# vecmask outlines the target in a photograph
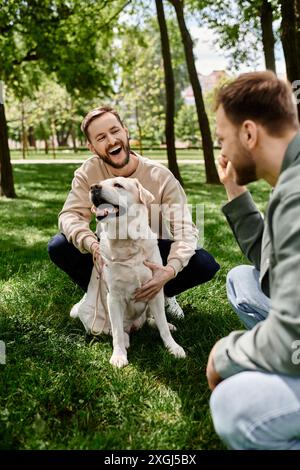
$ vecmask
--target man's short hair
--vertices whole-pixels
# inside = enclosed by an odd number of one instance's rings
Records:
[[[224,110],[226,115],[231,122],[236,125],[241,125],[245,120],[249,119],[258,122],[264,127],[270,135],[280,135],[290,128],[298,129],[299,125],[297,109],[295,98],[293,95],[291,84],[280,79],[271,71],[255,72],[241,74],[237,79],[221,87],[218,92],[216,98],[216,109],[221,105]]]
[[[88,113],[85,117],[82,122],[81,127],[82,132],[86,135],[87,139],[90,140],[89,134],[88,132],[88,128],[92,121],[93,121],[99,117],[107,113],[110,113],[116,116],[117,119],[120,123],[122,127],[124,127],[123,123],[117,111],[113,108],[109,106],[103,106],[94,109],[88,112]]]

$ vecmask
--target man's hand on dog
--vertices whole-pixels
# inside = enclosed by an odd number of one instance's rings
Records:
[[[169,280],[175,277],[175,272],[171,266],[162,266],[158,264],[145,261],[144,264],[152,270],[153,275],[152,279],[148,281],[140,288],[135,291],[135,301],[146,301],[150,300],[155,297],[155,296]]]
[[[93,259],[94,265],[99,275],[102,271],[103,270],[104,262],[101,256],[100,251],[99,242],[95,242],[97,241],[93,242],[90,249],[91,249],[91,253],[93,257]]]

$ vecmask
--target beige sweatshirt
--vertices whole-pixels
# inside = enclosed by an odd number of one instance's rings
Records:
[[[149,224],[151,228],[159,237],[168,238],[173,240],[167,262],[167,266],[172,266],[176,274],[187,265],[197,246],[198,232],[192,221],[191,215],[187,207],[187,202],[185,194],[180,184],[169,170],[164,166],[156,162],[137,155],[139,160],[136,170],[130,177],[137,178],[142,185],[154,195],[154,200],[149,211]],[[103,180],[114,177],[109,166],[102,161],[97,155],[93,155],[84,162],[75,172],[71,190],[59,215],[59,230],[66,236],[67,240],[83,253],[90,252],[91,244],[98,239],[90,228],[90,224],[92,217],[91,209],[92,205],[89,198],[90,186]],[[156,222],[158,216],[162,224],[159,228]]]

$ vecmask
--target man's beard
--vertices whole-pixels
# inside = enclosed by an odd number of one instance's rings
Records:
[[[239,155],[243,155],[243,163],[239,166],[233,164],[236,174],[236,183],[241,186],[246,185],[252,182],[257,181],[257,177],[256,166],[252,159],[252,157],[250,153],[246,151],[242,146],[239,150]],[[237,157],[236,162],[240,159]]]
[[[97,152],[97,155],[106,163],[110,166],[116,169],[121,169],[126,166],[129,162],[130,158],[130,149],[129,142],[128,139],[126,144],[122,143],[124,142],[118,141],[117,144],[121,146],[125,153],[125,157],[123,161],[121,162],[114,162],[109,154],[109,150],[106,151],[108,152],[104,155]]]
[[[254,164],[253,165],[242,168],[236,169],[235,167],[236,175],[236,183],[241,186],[246,185],[257,180],[256,168]]]

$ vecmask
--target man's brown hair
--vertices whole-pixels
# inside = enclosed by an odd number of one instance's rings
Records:
[[[113,108],[109,106],[103,106],[94,109],[90,111],[89,112],[85,117],[82,122],[81,127],[82,132],[86,135],[87,139],[90,141],[89,133],[88,132],[88,128],[92,121],[93,121],[99,117],[107,113],[110,113],[116,116],[117,119],[120,123],[122,127],[124,127],[123,123],[117,111]]]
[[[294,100],[291,84],[277,78],[277,76],[271,71],[255,72],[241,74],[238,78],[228,84],[226,84],[219,89],[216,99],[216,109],[221,105],[230,121],[236,125],[241,125],[245,120],[249,119],[257,122],[264,126],[270,135],[279,135],[289,128],[298,129],[299,127],[298,117],[296,104]]]

